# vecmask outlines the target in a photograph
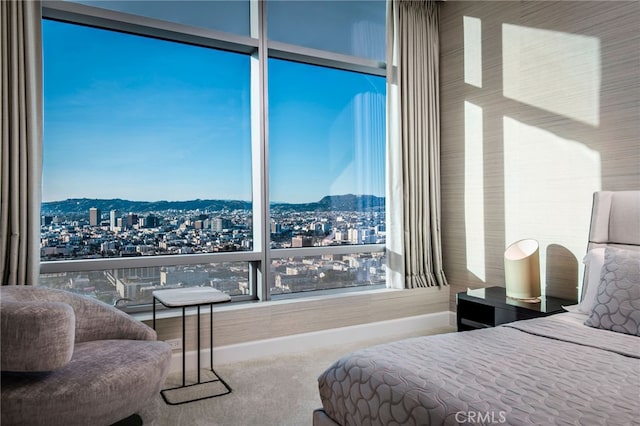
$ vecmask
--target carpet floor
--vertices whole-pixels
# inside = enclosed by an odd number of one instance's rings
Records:
[[[328,346],[318,350],[284,356],[257,358],[252,360],[215,366],[215,370],[232,388],[232,393],[218,397],[174,406],[165,404],[159,395],[157,405],[159,412],[155,426],[307,426],[312,424],[312,411],[321,407],[318,391],[317,378],[329,365],[342,356],[359,349],[377,344],[421,335],[442,333],[455,331],[455,327],[445,327],[432,330],[428,333],[398,335],[391,338],[384,338],[356,342],[345,345]],[[192,387],[169,394],[173,401],[174,395],[191,397],[197,396]],[[178,385],[181,381],[181,374],[171,374],[164,388]],[[205,386],[218,386],[218,390],[223,390],[222,384],[215,384]],[[193,377],[187,375],[187,380]]]

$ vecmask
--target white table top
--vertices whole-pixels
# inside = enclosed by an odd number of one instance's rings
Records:
[[[184,288],[161,290],[153,291],[152,295],[166,307],[176,307],[189,306],[205,304],[229,302],[231,300],[230,296],[214,288],[208,287],[191,287]]]

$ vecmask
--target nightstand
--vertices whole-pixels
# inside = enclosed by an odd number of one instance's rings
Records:
[[[502,287],[487,287],[489,288],[478,289],[457,293],[457,323],[458,331],[492,327],[502,324],[519,320],[541,317],[563,312],[562,306],[573,305],[575,301],[546,296],[541,297],[538,303],[530,303],[506,297],[506,289]]]

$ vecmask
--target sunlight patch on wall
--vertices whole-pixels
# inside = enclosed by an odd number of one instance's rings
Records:
[[[579,270],[577,276],[582,279],[582,259],[586,252],[593,193],[601,189],[601,161],[600,154],[579,142],[563,138],[555,134],[505,116],[503,120],[504,132],[505,241],[505,246],[523,238],[533,238],[540,242],[541,285],[545,288],[547,264],[547,250],[550,245],[565,247],[575,257]]]
[[[575,120],[595,126],[599,125],[601,74],[600,40],[595,37],[531,28],[508,24],[502,24],[503,90],[504,96]]]
[[[483,114],[482,108],[469,102],[465,101],[465,225],[467,270],[471,272],[482,281],[486,281],[485,260],[484,195]]]
[[[465,83],[482,88],[482,40],[481,19],[465,16],[463,17],[464,31],[464,77]]]

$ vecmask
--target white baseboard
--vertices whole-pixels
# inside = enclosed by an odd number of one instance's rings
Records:
[[[333,345],[349,343],[381,337],[386,337],[424,331],[440,327],[455,326],[455,313],[448,311],[435,313],[332,329],[280,337],[218,347],[213,349],[214,366],[234,362],[244,361],[262,357],[298,353]],[[182,351],[175,351],[172,358],[171,372],[180,372],[182,368]],[[197,351],[187,351],[186,356],[187,370],[195,369],[196,364]],[[201,361],[201,366],[209,366],[209,348],[202,348],[200,355]]]

